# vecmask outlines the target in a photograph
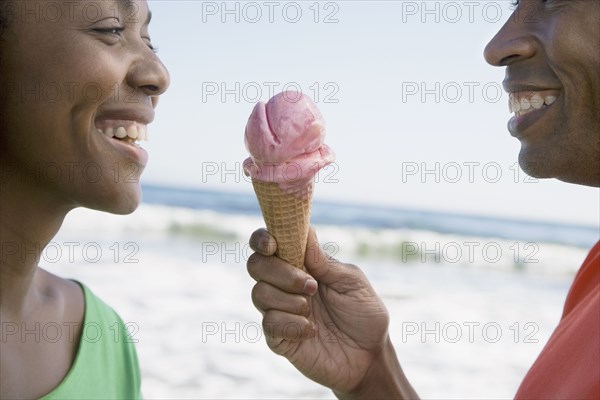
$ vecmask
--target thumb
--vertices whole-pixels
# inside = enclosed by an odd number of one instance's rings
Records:
[[[308,273],[312,275],[317,281],[326,284],[331,284],[339,281],[341,277],[348,274],[348,272],[345,264],[341,263],[328,255],[320,246],[314,228],[310,226],[308,237],[304,264]]]

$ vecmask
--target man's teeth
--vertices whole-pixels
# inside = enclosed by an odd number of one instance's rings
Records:
[[[115,128],[110,127],[103,130],[97,128],[98,132],[105,135],[110,138],[115,138],[131,142],[139,141],[144,140],[148,141],[148,134],[146,126],[131,125],[127,129],[122,126]]]
[[[510,112],[514,112],[516,116],[524,115],[533,111],[541,109],[542,107],[552,105],[556,100],[558,96],[552,95],[548,95],[543,98],[540,94],[534,94],[528,98],[524,96],[519,98],[513,94],[510,94],[509,99],[509,108]]]

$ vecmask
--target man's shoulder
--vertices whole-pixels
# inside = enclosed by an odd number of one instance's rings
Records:
[[[590,297],[595,291],[600,290],[600,241],[598,241],[588,254],[576,275],[566,300],[563,315],[563,319],[574,310],[577,306],[586,301],[586,298]]]

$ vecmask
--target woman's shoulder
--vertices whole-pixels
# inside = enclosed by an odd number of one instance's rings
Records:
[[[62,278],[39,267],[38,272],[38,278],[41,284],[42,292],[55,301],[59,308],[58,311],[64,321],[78,322],[82,322],[85,314],[85,293],[83,287],[75,281]]]
[[[135,339],[130,336],[130,327],[121,318],[113,308],[108,305],[83,283],[54,276],[48,279],[56,279],[52,284],[58,290],[62,291],[66,302],[71,301],[83,306],[83,318],[80,326],[79,347],[71,369],[61,384],[43,399],[64,398],[140,398],[141,379],[136,351],[134,345]]]
[[[87,286],[82,282],[76,280],[63,278],[40,268],[41,279],[43,283],[44,292],[61,306],[61,311],[66,321],[80,322],[84,327],[86,324],[113,323],[117,322],[122,323],[122,320],[116,311],[98,296]]]

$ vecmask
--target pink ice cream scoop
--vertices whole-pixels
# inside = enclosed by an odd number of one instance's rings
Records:
[[[308,97],[300,93],[287,91],[274,96],[268,103],[259,102],[254,108],[246,126],[245,137],[245,144],[251,156],[244,163],[244,170],[253,180],[277,183],[281,189],[293,191],[297,188],[307,185],[319,170],[333,162],[335,158],[333,151],[323,143],[325,130],[323,117],[314,102]]]

